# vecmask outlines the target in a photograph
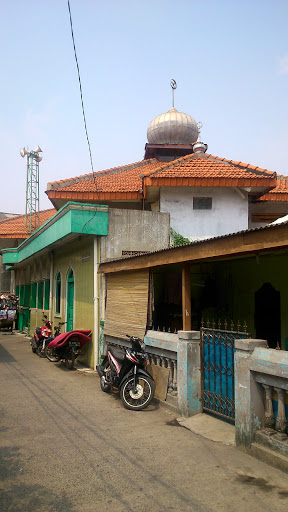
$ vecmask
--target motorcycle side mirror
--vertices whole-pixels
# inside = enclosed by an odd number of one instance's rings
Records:
[[[43,315],[46,320],[48,318],[47,315]]]

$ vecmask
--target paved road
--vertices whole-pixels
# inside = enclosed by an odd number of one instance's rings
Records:
[[[124,409],[117,395],[107,396],[100,391],[98,376],[67,370],[63,365],[51,363],[32,354],[29,343],[23,337],[0,334],[0,382],[1,404],[0,418],[1,474],[0,512],[96,512],[106,510],[110,512],[182,512],[190,511],[210,512],[265,512],[270,510],[283,512],[288,510],[288,476],[260,462],[230,446],[224,446],[200,437],[177,424],[175,414],[153,405],[141,412],[131,412]]]

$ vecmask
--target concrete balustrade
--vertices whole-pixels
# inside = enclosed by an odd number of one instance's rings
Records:
[[[287,434],[288,410],[288,352],[277,350],[269,349],[266,340],[250,339],[236,339],[234,360],[235,372],[235,439],[238,446],[250,448],[256,437],[263,434],[270,438],[269,447],[274,439],[281,454],[288,455],[288,438]],[[164,332],[148,330],[144,339],[150,364],[169,371],[167,390],[167,401],[170,395],[176,400],[179,414],[185,417],[191,416],[202,412],[202,386],[200,336],[200,331],[180,331],[176,334]],[[106,336],[106,342],[123,347],[130,347],[129,341]],[[277,402],[279,407],[273,409]]]
[[[261,429],[266,436],[275,436],[275,440],[287,442],[287,408],[285,404],[288,391],[288,353],[280,350],[268,349],[266,340],[253,340],[239,340],[235,342],[235,396],[236,414],[235,418],[236,436],[236,443],[249,448],[255,439],[257,431]],[[276,413],[273,412],[273,400],[278,403]]]

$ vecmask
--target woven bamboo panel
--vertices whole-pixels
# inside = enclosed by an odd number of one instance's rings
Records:
[[[107,282],[107,298],[104,334],[119,337],[126,337],[126,333],[131,336],[136,336],[143,339],[146,329],[148,300],[149,278],[149,270],[142,270],[134,272],[123,272],[108,275]]]

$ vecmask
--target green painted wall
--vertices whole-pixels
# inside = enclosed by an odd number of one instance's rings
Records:
[[[54,251],[52,294],[53,298],[52,305],[52,317],[53,327],[59,323],[66,321],[67,307],[67,279],[70,269],[73,268],[74,278],[74,329],[90,329],[93,334],[94,328],[94,304],[93,300],[94,290],[94,236],[85,236]],[[19,317],[19,328],[22,329],[29,319],[30,335],[33,335],[36,326],[42,326],[43,313],[49,318],[49,310],[35,307],[31,307],[29,318],[27,316],[27,312],[26,308],[23,307]],[[94,363],[93,344],[93,335],[92,340],[87,346],[83,348],[83,353],[78,359],[92,367]],[[61,274],[61,307],[60,314],[55,314],[55,294],[56,276],[59,271]],[[26,285],[18,286],[20,297],[20,304],[24,307],[31,294],[30,287]],[[21,267],[16,269],[15,275],[17,284],[27,269],[23,262]],[[45,292],[48,288],[48,284],[41,280],[42,284],[38,288],[42,289],[42,297],[45,299]],[[34,265],[39,268],[41,263],[41,258],[34,257]],[[37,306],[41,303],[37,301],[31,304]],[[63,332],[66,330],[65,324],[60,331]],[[47,295],[44,305],[46,308],[47,303]],[[40,281],[39,277],[36,281]]]
[[[54,256],[53,302],[52,317],[53,325],[57,325],[58,321],[66,321],[67,305],[67,279],[69,271],[72,267],[74,275],[74,329],[90,329],[93,333],[94,327],[94,308],[93,304],[94,284],[94,260],[93,237],[85,238],[67,245],[65,248],[55,251]],[[61,310],[60,315],[55,315],[55,288],[56,276],[59,271],[61,274]],[[79,355],[79,360],[86,363],[90,366],[94,365],[92,342],[83,349],[84,353],[81,357]]]
[[[30,336],[33,336],[36,325],[40,327],[45,324],[43,324],[43,315],[46,315],[49,319],[49,310],[44,310],[35,308],[31,308],[30,311],[30,333],[29,331]]]

